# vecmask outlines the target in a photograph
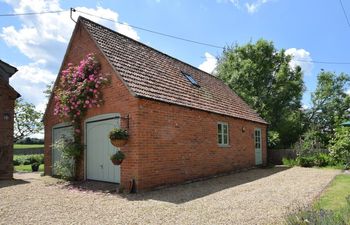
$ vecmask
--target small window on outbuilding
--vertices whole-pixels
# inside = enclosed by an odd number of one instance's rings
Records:
[[[193,78],[193,76],[189,74],[182,71],[181,71],[184,76],[190,81],[192,85],[199,87],[200,87],[200,86],[197,81]]]
[[[217,138],[219,146],[228,146],[229,144],[229,131],[228,124],[223,122],[218,122],[218,130],[217,134],[218,134]]]

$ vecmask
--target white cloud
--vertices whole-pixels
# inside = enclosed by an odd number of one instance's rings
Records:
[[[261,6],[273,0],[257,0],[253,1],[241,0],[217,0],[218,3],[230,3],[238,9],[242,9],[243,7],[242,8],[243,4],[248,13],[253,14],[257,12]]]
[[[248,12],[249,13],[251,13],[252,14],[257,12],[262,5],[267,3],[271,0],[257,0],[257,1],[250,3],[246,3],[245,5]]]
[[[212,73],[214,72],[217,65],[217,60],[214,56],[207,52],[205,52],[205,60],[204,62],[200,64],[198,68],[208,73]]]
[[[127,36],[136,40],[139,40],[140,38],[135,30],[126,23],[122,23],[124,24],[116,24],[116,28],[118,32]]]
[[[41,68],[42,62],[37,62],[35,63],[31,63],[27,65],[17,66],[18,72],[13,75],[10,80],[10,84],[20,93],[25,100],[30,102],[36,105],[37,110],[39,110],[43,112],[46,106],[46,100],[45,96],[42,92],[46,89],[46,85],[50,83],[56,79],[56,75],[50,71],[46,69]]]
[[[293,68],[297,67],[295,66],[300,66],[305,75],[311,75],[311,70],[312,72],[313,66],[312,59],[309,52],[304,49],[288,48],[285,52],[286,55],[291,55],[292,57],[292,61],[291,59],[290,66]]]
[[[10,79],[11,84],[15,87],[25,100],[34,104],[42,111],[46,106],[46,100],[45,96],[42,92],[46,89],[46,85],[55,79],[66,48],[74,28],[75,24],[70,18],[70,12],[37,15],[33,16],[19,16],[20,25],[18,27],[12,26],[3,27],[0,31],[0,37],[8,46],[17,48],[20,52],[32,61],[31,63],[17,67],[19,71]],[[54,11],[58,11],[62,10],[59,0],[38,0],[34,1],[30,0],[5,0],[5,2],[12,7],[15,13]],[[95,22],[116,30],[139,41],[140,38],[135,30],[126,23],[120,24],[98,18],[78,12],[73,12],[73,19],[77,20],[78,16],[81,15]],[[119,17],[118,13],[110,9],[97,6],[96,8],[76,7],[76,10],[99,16],[117,21]]]
[[[31,16],[29,20],[27,16],[20,16],[21,25],[20,29],[13,26],[3,27],[0,36],[6,43],[9,46],[17,47],[20,51],[23,54],[33,61],[44,60],[48,62],[59,62],[63,55],[63,52],[69,40],[75,24],[70,18],[70,12],[61,12],[63,13],[50,14],[46,14]],[[19,1],[10,1],[9,3],[14,9],[14,13],[35,12],[62,10],[58,0],[45,1],[43,0],[34,1],[26,0],[21,0]],[[73,15],[73,19],[77,20],[78,16],[81,15],[91,20],[109,27],[114,28],[118,31],[139,41],[140,38],[135,30],[126,23],[121,24],[115,23],[78,12],[74,12]],[[119,14],[111,9],[99,7],[94,8],[76,7],[76,10],[88,13],[92,15],[99,15],[112,20],[118,21]],[[56,50],[60,48],[60,52]]]
[[[303,111],[304,110],[310,109],[310,106],[306,104],[303,104],[302,107]]]

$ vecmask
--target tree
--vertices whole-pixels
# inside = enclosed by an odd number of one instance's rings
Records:
[[[291,68],[289,64],[291,60],[291,56],[285,54],[285,50],[278,51],[271,42],[261,39],[254,44],[250,43],[242,46],[237,45],[225,48],[222,55],[219,59],[217,69],[217,76],[221,79],[254,109],[270,124],[270,130],[277,132],[280,138],[280,143],[275,147],[288,147],[296,141],[302,132],[301,125],[301,121],[303,117],[301,109],[301,100],[304,88],[304,84],[302,78],[303,74],[300,67]]]
[[[340,126],[340,124],[346,120],[349,115],[350,105],[350,95],[346,93],[347,88],[349,88],[350,82],[350,76],[346,74],[342,73],[337,76],[334,72],[321,71],[318,76],[318,81],[317,86],[315,92],[311,96],[312,106],[308,113],[308,126],[316,127],[318,131],[317,135],[318,135],[323,145],[326,146],[331,138],[333,137],[335,132],[335,128]]]
[[[336,163],[347,164],[348,168],[350,165],[350,128],[346,127],[337,127],[334,136],[330,141],[330,145],[329,146],[330,150],[330,154],[335,161]]]
[[[15,142],[28,136],[29,135],[37,133],[43,130],[43,124],[41,121],[42,117],[42,113],[39,112],[35,110],[35,106],[34,105],[30,103],[24,102],[22,98],[20,98],[16,100],[15,105],[14,128],[14,142]]]

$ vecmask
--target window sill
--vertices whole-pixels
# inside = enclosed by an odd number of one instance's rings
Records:
[[[218,144],[218,147],[225,148],[230,148],[231,146],[230,145],[226,145]]]

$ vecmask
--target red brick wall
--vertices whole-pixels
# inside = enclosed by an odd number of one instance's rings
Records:
[[[135,179],[138,190],[147,189],[161,185],[177,183],[201,177],[253,166],[255,165],[255,160],[253,132],[255,127],[262,127],[263,143],[263,159],[266,163],[266,134],[264,125],[179,106],[133,97],[104,58],[84,29],[78,29],[73,37],[71,46],[63,64],[65,68],[69,62],[78,63],[87,53],[95,52],[102,65],[102,72],[112,75],[111,85],[103,90],[105,103],[102,107],[89,110],[85,119],[101,114],[112,113],[120,113],[122,117],[129,115],[129,129],[130,137],[127,145],[121,149],[126,153],[126,158],[121,165],[121,187],[128,187],[130,179]],[[54,125],[60,123],[59,119],[53,115],[53,102],[50,102],[45,120],[45,174],[51,174],[51,132]],[[230,131],[230,147],[226,148],[218,147],[217,142],[217,122],[228,122]],[[80,180],[84,178],[84,163],[82,159],[77,168]],[[122,127],[127,127],[127,120],[122,118]],[[242,134],[242,125],[246,131]]]
[[[90,109],[82,121],[82,129],[84,126],[84,120],[100,114],[115,113],[120,113],[123,118],[129,114],[130,119],[129,130],[131,133],[135,133],[135,126],[137,121],[135,117],[137,110],[138,99],[133,97],[127,89],[116,75],[112,67],[108,63],[87,33],[84,29],[79,28],[73,37],[71,46],[68,50],[66,59],[63,63],[63,68],[66,68],[68,63],[78,64],[88,53],[95,53],[101,64],[102,73],[111,75],[111,82],[110,86],[105,87],[102,92],[105,103],[99,108]],[[53,115],[54,101],[49,101],[47,113],[44,121],[45,125],[45,174],[51,175],[52,169],[52,150],[50,146],[52,143],[52,127],[57,124],[61,123],[58,117]],[[134,149],[136,135],[132,135],[127,146],[123,149],[128,156],[121,166],[121,182],[126,183],[133,177],[137,177],[137,154],[132,154],[130,149]],[[78,179],[84,179],[84,153],[81,153],[81,160],[77,165],[77,169]],[[125,127],[127,123],[127,119],[121,119],[121,125]],[[84,130],[82,133],[82,140],[84,140]]]
[[[139,142],[144,144],[139,151],[140,157],[140,162],[138,188],[145,189],[161,185],[171,184],[231,171],[255,166],[255,156],[254,133],[254,128],[262,128],[263,163],[266,163],[266,126],[264,125],[207,112],[169,104],[147,100],[140,101],[140,109],[139,116],[142,123],[138,126],[139,134]],[[229,133],[230,147],[219,147],[217,143],[217,122],[227,122],[229,125]],[[246,129],[242,133],[242,127]]]
[[[0,179],[11,179],[13,176],[13,134],[14,112],[14,105],[17,94],[7,86],[4,81],[0,80],[0,105],[1,103],[0,112]],[[4,120],[4,113],[8,113],[10,117],[9,120]]]

